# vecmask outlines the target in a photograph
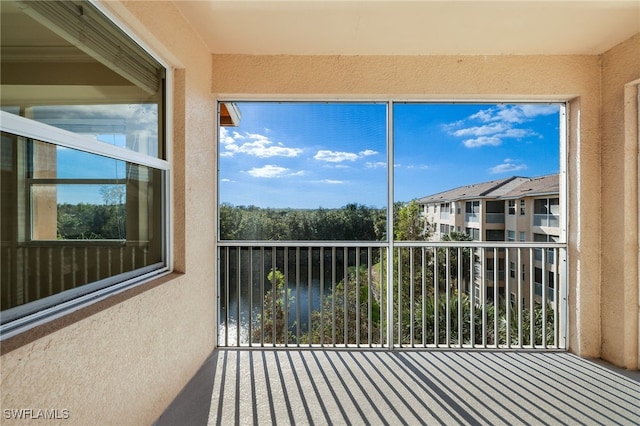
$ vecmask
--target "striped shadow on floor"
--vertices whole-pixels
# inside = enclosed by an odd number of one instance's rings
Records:
[[[559,424],[640,425],[640,373],[616,371],[604,365],[561,352],[415,351],[298,350],[216,350],[189,384],[157,421],[157,426],[182,424],[197,425],[270,424],[328,425],[468,424],[472,425]]]

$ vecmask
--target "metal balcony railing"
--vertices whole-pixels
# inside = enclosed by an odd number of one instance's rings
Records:
[[[485,215],[485,219],[486,223],[491,224],[504,224],[505,220],[505,216],[504,213],[486,213]]]
[[[218,306],[217,342],[219,347],[358,348],[493,348],[565,349],[566,329],[566,246],[554,243],[455,242],[396,242],[392,244],[376,242],[246,242],[228,241],[218,243],[219,273],[217,294]],[[535,284],[535,249],[541,249],[544,257],[551,251],[563,263],[552,270],[547,270],[543,261],[542,283]],[[517,265],[515,277],[492,276],[489,269],[498,270],[498,258]],[[545,282],[552,273],[555,285]]]
[[[466,213],[465,216],[465,222],[470,223],[478,223],[480,218],[480,215],[477,213]]]
[[[125,273],[149,266],[158,262],[158,253],[151,253],[149,241],[101,240],[57,240],[55,241],[35,241],[23,243],[2,243],[0,258],[2,269],[3,297],[3,309],[8,309],[31,302],[40,300],[56,294]]]
[[[533,221],[534,226],[554,227],[556,228],[560,226],[560,219],[559,215],[549,214],[534,214]]]

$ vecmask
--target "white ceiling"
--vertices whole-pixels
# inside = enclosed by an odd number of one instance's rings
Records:
[[[296,0],[284,1],[256,0],[176,0],[177,6],[200,34],[213,53],[336,55],[459,55],[534,54],[600,54],[640,31],[640,0],[566,0],[532,0],[528,1],[508,0],[487,1],[435,0],[392,1],[374,0]]]

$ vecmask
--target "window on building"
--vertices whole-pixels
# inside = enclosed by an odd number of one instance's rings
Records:
[[[516,207],[515,200],[509,200],[508,203],[508,214],[511,215],[515,215],[516,213]]]
[[[441,203],[440,206],[440,219],[447,219],[449,218],[450,210],[450,203]]]
[[[534,199],[534,226],[555,227],[559,227],[559,217],[560,213],[559,208],[559,198]]]
[[[465,222],[479,222],[480,208],[480,201],[466,201],[465,204]]]
[[[1,275],[3,337],[15,329],[16,320],[33,314],[44,315],[62,312],[62,304],[99,290],[103,294],[168,270],[167,183],[170,173],[165,140],[165,68],[89,2],[23,2],[7,3],[2,4],[2,130]],[[31,55],[35,48],[43,59],[35,62]],[[83,27],[84,37],[78,39],[75,27]]]
[[[526,232],[524,231],[520,231],[519,234],[519,241],[521,242],[525,242],[526,240]]]
[[[471,237],[473,241],[479,241],[480,239],[479,229],[475,228],[471,228],[467,227],[466,229],[465,227],[465,233]]]
[[[515,241],[515,231],[511,230],[508,230],[507,233],[507,241],[511,242]]]
[[[486,223],[497,224],[504,224],[505,218],[505,213],[504,215],[505,207],[505,202],[501,200],[492,200],[486,202],[486,212],[485,217]]]
[[[520,200],[520,215],[525,215],[526,212],[525,207],[526,204],[524,199]]]
[[[503,230],[486,230],[486,241],[505,241],[505,231]]]
[[[510,268],[509,266],[510,272],[510,276],[511,278],[515,278],[516,274],[516,267],[515,262],[510,262]]]

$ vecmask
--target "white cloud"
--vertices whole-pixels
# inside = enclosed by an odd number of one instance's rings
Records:
[[[368,162],[364,165],[368,168],[382,168],[386,167],[387,163],[385,162]]]
[[[506,124],[500,123],[495,123],[490,125],[478,126],[470,127],[457,130],[452,133],[455,136],[483,136],[495,134],[509,129]]]
[[[326,150],[319,150],[313,158],[319,161],[324,161],[334,163],[338,163],[348,161],[355,161],[362,158],[379,154],[378,152],[370,149],[366,149],[357,153]]]
[[[323,161],[332,162],[355,161],[360,157],[354,153],[336,151],[324,150],[319,150],[314,157],[316,160]]]
[[[492,113],[493,108],[485,110],[482,110],[470,116],[469,119],[474,120],[480,120],[478,121],[486,122],[493,121],[492,118],[493,118]],[[455,124],[462,125],[464,122],[461,120]]]
[[[520,105],[500,105],[479,111],[468,118],[474,120],[478,120],[482,122],[491,122],[518,123],[522,123],[538,116],[554,114],[558,112],[558,106],[546,104],[524,104]]]
[[[522,125],[538,116],[558,113],[558,105],[536,104],[524,104],[522,105],[500,105],[481,110],[471,115],[465,120],[460,120],[454,123],[446,124],[441,127],[451,135],[462,138],[467,137],[463,142],[464,146],[471,148],[486,146],[498,146],[502,144],[504,139],[509,138],[519,139],[538,135],[535,131]],[[474,122],[484,123],[481,125],[474,125]]]
[[[525,116],[531,118],[536,117],[542,115],[551,115],[557,113],[559,109],[558,105],[540,104],[527,104],[521,106],[522,111]]]
[[[275,178],[295,176],[299,176],[305,173],[302,171],[293,172],[289,169],[284,167],[272,165],[266,165],[261,167],[253,168],[247,171],[248,174],[254,177],[261,178]]]
[[[502,140],[498,137],[492,136],[483,136],[473,139],[468,139],[463,141],[464,146],[468,148],[475,148],[485,146],[498,146],[502,144]]]
[[[513,160],[508,158],[503,161],[503,163],[495,166],[489,169],[490,174],[512,173],[518,171],[527,169],[526,165],[522,163],[518,164]]]
[[[279,156],[282,157],[295,157],[301,154],[303,150],[299,148],[295,148],[287,147],[281,143],[274,144],[274,142],[264,135],[253,133],[247,133],[241,134],[237,132],[230,134],[226,128],[221,126],[219,140],[224,151],[220,152],[220,156],[232,156],[236,154],[244,154],[261,158],[266,158]]]
[[[346,182],[339,180],[325,179],[318,182],[321,182],[319,183],[334,184],[343,184]]]

